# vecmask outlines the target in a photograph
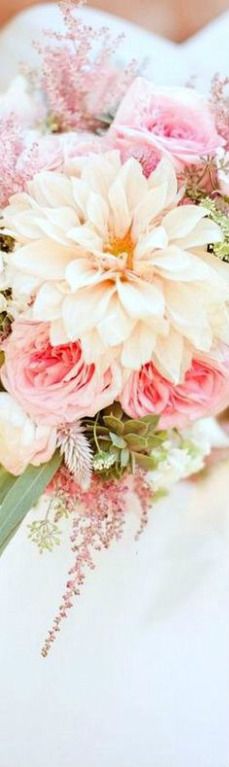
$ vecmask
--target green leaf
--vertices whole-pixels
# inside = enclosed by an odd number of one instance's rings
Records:
[[[144,422],[150,424],[151,428],[153,428],[155,429],[159,422],[160,418],[160,416],[156,415],[149,415],[151,414],[144,416],[140,419]]]
[[[102,417],[106,427],[107,426],[112,432],[114,432],[120,436],[123,434],[124,428],[124,424],[117,418],[112,415],[111,416],[106,416]]]
[[[112,443],[112,444],[121,449],[125,448],[126,446],[126,441],[120,436],[115,433],[111,432],[110,431],[110,436]]]
[[[126,448],[125,448],[121,450],[120,463],[122,468],[126,468],[127,467],[129,462],[130,456],[129,450]]]
[[[147,424],[140,420],[132,420],[134,419],[125,421],[124,428],[124,435],[125,435],[131,432],[132,433],[143,435],[144,437],[148,430],[148,428]]]
[[[156,464],[154,458],[150,456],[144,455],[140,453],[134,453],[135,460],[138,465],[146,471],[151,471],[156,468],[155,467]]]
[[[0,504],[1,504],[6,494],[17,479],[17,477],[8,472],[3,466],[0,466]]]
[[[119,420],[121,420],[123,415],[123,411],[121,406],[119,402],[116,401],[103,410],[103,417],[106,416],[112,416],[118,419]]]
[[[50,462],[37,467],[29,466],[21,476],[17,477],[5,496],[0,507],[0,552],[2,551],[24,518],[26,514],[37,501],[61,465],[62,459],[59,452],[56,452]]]
[[[136,435],[133,433],[125,436],[125,439],[128,446],[129,450],[134,451],[143,451],[147,450],[147,446],[148,446],[147,440],[143,437],[139,435]]]

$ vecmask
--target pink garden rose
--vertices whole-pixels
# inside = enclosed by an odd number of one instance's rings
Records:
[[[5,361],[1,371],[2,380],[6,389],[37,423],[55,426],[67,422],[72,422],[87,416],[92,417],[101,409],[111,404],[120,392],[121,388],[121,376],[119,367],[114,362],[109,368],[105,370],[92,364],[88,365],[84,362],[80,342],[52,347],[49,340],[49,324],[17,320],[13,326],[13,330],[4,345]]]
[[[162,155],[166,155],[172,157],[178,166],[185,164],[198,164],[201,157],[214,154],[217,148],[224,142],[217,132],[213,115],[211,113],[205,98],[196,93],[194,89],[178,87],[170,88],[157,87],[145,79],[138,77],[130,87],[119,108],[108,135],[109,143],[121,151],[123,161],[132,156],[141,161],[147,177],[153,171]]]
[[[120,400],[124,411],[133,418],[140,418],[149,414],[155,414],[160,415],[160,428],[166,428],[175,427],[182,428],[201,417],[216,414],[229,405],[229,353],[225,357],[225,363],[217,366],[216,361],[194,360],[191,367],[187,372],[183,383],[175,386],[168,380],[163,377],[151,362],[143,366],[139,372],[132,373],[125,384]]]

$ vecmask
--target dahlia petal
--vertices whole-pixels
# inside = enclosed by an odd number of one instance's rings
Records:
[[[155,349],[155,355],[156,361],[161,373],[175,384],[178,384],[182,379],[183,373],[182,364],[183,358],[184,342],[181,334],[171,328],[169,335],[166,337],[159,337]]]
[[[167,190],[166,191],[165,207],[167,207],[176,201],[177,191],[178,186],[177,182],[177,178],[174,166],[170,158],[163,157],[158,164],[156,168],[152,173],[149,179],[149,186],[152,188],[157,187],[163,183],[166,179]]]
[[[97,269],[93,268],[92,262],[86,258],[80,258],[70,262],[67,267],[65,273],[65,278],[73,292],[76,291],[80,288],[98,282],[99,275],[102,273]]]
[[[61,245],[55,241],[45,238],[25,245],[13,252],[11,258],[11,263],[21,271],[36,277],[41,277],[42,281],[49,280],[59,280],[64,279],[65,271],[66,267],[70,261],[74,258],[75,254],[74,248],[66,247]]]
[[[60,318],[61,314],[61,310],[63,298],[63,294],[58,290],[56,286],[51,283],[44,283],[40,288],[37,294],[32,308],[34,320],[42,321],[45,316],[46,321],[53,321]]]
[[[156,316],[162,316],[164,311],[164,301],[162,292],[154,285],[139,279],[135,281],[119,281],[117,284],[117,288],[120,300],[126,312],[132,317],[138,319],[144,319]]]
[[[179,246],[185,248],[196,247],[204,245],[208,243],[212,243],[219,242],[223,240],[223,235],[220,227],[208,218],[204,218],[204,219],[198,222],[191,232],[184,237],[180,237],[178,241]]]
[[[87,252],[92,252],[101,251],[103,247],[103,242],[102,240],[93,228],[86,224],[80,226],[71,228],[68,232],[68,237],[76,243],[82,249]]]
[[[179,239],[188,235],[196,226],[202,218],[209,212],[201,206],[193,205],[183,205],[172,210],[164,216],[162,223],[165,228],[170,240]]]
[[[167,234],[164,228],[160,226],[156,227],[148,234],[143,235],[140,239],[135,249],[134,255],[136,259],[140,259],[153,251],[157,249],[165,249],[168,245],[168,239]]]
[[[96,286],[86,288],[80,290],[76,293],[66,297],[63,302],[63,321],[69,340],[75,340],[79,338],[86,332],[97,327],[98,322],[102,319],[115,289],[115,285],[108,285],[104,282]]]
[[[73,206],[73,197],[71,180],[66,175],[51,171],[44,171],[36,175],[33,181],[28,182],[27,188],[29,193],[41,207],[48,205],[48,206],[55,207],[66,205]]]
[[[110,220],[109,222],[111,230],[113,231],[115,236],[119,238],[123,237],[130,228],[132,217],[131,213],[129,209],[125,191],[121,180],[118,176],[113,183],[109,191],[108,196],[109,203],[110,207]]]
[[[143,323],[138,322],[135,326],[130,336],[123,345],[122,350],[121,361],[124,368],[128,368],[134,370],[139,370],[143,365],[151,360],[156,340],[156,335],[151,328]]]
[[[152,224],[157,215],[163,210],[165,203],[167,192],[167,185],[165,181],[159,187],[148,190],[141,200],[134,212],[134,217],[132,229],[134,239],[137,239],[142,233],[147,231],[148,226]]]
[[[106,311],[106,315],[103,320],[98,323],[97,330],[105,346],[116,346],[120,344],[129,337],[134,324],[134,322],[126,313],[123,308],[117,295],[113,295]]]

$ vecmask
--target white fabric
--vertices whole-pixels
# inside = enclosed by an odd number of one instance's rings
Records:
[[[40,557],[27,538],[27,520],[2,557],[0,567],[1,660],[0,747],[0,767],[90,767],[229,767],[228,709],[229,710],[229,515],[226,487],[227,466],[223,465],[213,470],[211,477],[198,484],[182,484],[174,489],[170,496],[154,506],[149,524],[138,543],[134,542],[135,510],[130,509],[129,527],[123,540],[109,551],[98,555],[96,572],[89,573],[85,586],[48,659],[40,658],[40,647],[59,601],[71,558],[67,533],[62,546],[53,553]],[[225,15],[190,41],[178,47],[126,23],[128,42],[122,52],[151,58],[147,66],[158,82],[183,82],[198,69],[205,87],[215,69],[227,72],[229,15]],[[16,73],[19,60],[32,58],[31,42],[44,26],[60,26],[59,11],[53,6],[42,6],[18,16],[0,35],[0,54],[2,86]],[[81,11],[99,25],[108,19],[94,12]],[[112,27],[120,31],[120,21],[112,19]]]

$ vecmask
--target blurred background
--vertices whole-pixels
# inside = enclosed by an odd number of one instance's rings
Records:
[[[228,0],[108,0],[90,0],[89,5],[98,9],[109,12],[121,17],[125,18],[142,26],[175,42],[181,42],[193,35],[199,30],[219,15],[228,9],[229,5]],[[39,0],[1,0],[0,5],[0,25],[4,25],[18,12],[33,5],[38,4]]]

